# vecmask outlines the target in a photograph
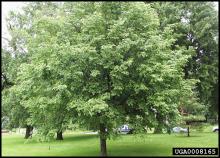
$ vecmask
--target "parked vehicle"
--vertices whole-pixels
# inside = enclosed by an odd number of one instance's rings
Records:
[[[135,129],[129,128],[129,126],[125,124],[121,126],[118,130],[120,132],[126,134],[132,134],[134,130]]]
[[[188,131],[188,129],[186,128],[178,127],[174,127],[173,130],[174,133],[178,133],[182,132],[187,133]]]
[[[219,127],[218,126],[214,126],[216,127],[213,127],[212,131],[214,132],[218,132],[219,131]]]

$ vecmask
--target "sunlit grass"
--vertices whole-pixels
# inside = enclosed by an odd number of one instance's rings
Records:
[[[218,147],[218,134],[210,132],[202,133],[195,132],[191,133],[191,137],[188,137],[184,134],[146,134],[141,136],[137,135],[123,135],[113,140],[112,139],[107,141],[108,156],[171,156],[173,147]],[[32,139],[28,140],[24,140],[22,135],[15,135],[3,134],[2,145],[2,152],[3,156],[99,156],[99,139],[97,135],[80,134],[79,132],[77,133],[72,133],[64,134],[64,141],[58,141],[54,140],[50,142],[45,142],[41,143],[37,141],[37,139],[33,137]]]

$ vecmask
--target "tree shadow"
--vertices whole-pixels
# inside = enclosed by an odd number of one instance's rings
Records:
[[[65,142],[76,141],[82,141],[91,139],[98,138],[98,135],[90,134],[84,135],[86,134],[80,134],[76,135],[69,135],[65,136],[64,134],[64,140]]]
[[[176,135],[176,137],[185,138],[198,137],[202,137],[202,135],[190,135],[189,137],[186,135]]]

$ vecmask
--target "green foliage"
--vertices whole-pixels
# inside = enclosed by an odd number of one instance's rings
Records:
[[[27,123],[27,119],[29,116],[26,109],[22,106],[20,102],[22,98],[23,97],[19,95],[20,93],[16,86],[16,80],[18,76],[18,69],[21,64],[25,61],[25,57],[21,54],[15,55],[12,54],[14,53],[10,51],[5,49],[2,49],[2,72],[1,77],[2,81],[2,85],[1,89],[2,93],[2,119],[6,121],[3,128],[7,128],[11,129],[15,127],[20,127],[18,126],[24,127]]]
[[[189,115],[187,116],[183,116],[183,120],[186,121],[204,121],[205,119],[206,118],[202,115],[196,115],[198,116],[193,115]]]
[[[128,123],[138,131],[142,131],[143,127],[150,128],[158,126],[165,128],[171,126],[177,122],[179,118],[178,108],[182,107],[191,114],[204,113],[204,105],[214,105],[217,92],[214,88],[217,83],[217,41],[212,39],[216,34],[216,16],[209,3],[196,2],[168,3],[155,2],[147,5],[143,2],[131,2],[127,3],[119,2],[65,2],[61,4],[49,2],[34,2],[24,8],[24,14],[16,13],[11,13],[8,22],[12,38],[10,45],[13,49],[15,55],[14,59],[5,52],[4,57],[3,69],[16,85],[4,92],[4,109],[12,109],[11,117],[16,121],[20,121],[19,125],[26,123],[33,125],[39,129],[39,133],[48,138],[53,137],[54,133],[65,130],[71,122],[96,130],[100,130],[100,124],[104,124],[106,131],[106,136],[112,136],[120,124]]]
[[[9,30],[12,35],[12,46],[14,51],[15,57],[12,62],[4,61],[10,64],[13,63],[12,67],[18,75],[12,79],[15,85],[12,90],[5,95],[4,104],[5,102],[4,108],[13,109],[10,114],[8,109],[8,115],[13,123],[11,124],[18,126],[22,126],[24,123],[33,125],[39,129],[39,133],[44,134],[49,136],[51,132],[64,130],[63,124],[70,120],[66,119],[71,113],[66,115],[67,111],[65,108],[67,103],[66,99],[70,96],[66,87],[66,85],[59,81],[60,76],[55,76],[58,72],[52,69],[45,58],[50,50],[50,48],[45,49],[47,44],[51,46],[54,34],[59,30],[62,17],[59,18],[59,22],[53,19],[57,16],[58,5],[50,2],[42,3],[37,2],[35,3],[31,3],[24,8],[24,14],[10,12],[8,19]],[[26,60],[21,61],[19,60],[24,56]],[[19,47],[24,48],[21,50],[27,50],[28,52],[21,51]],[[41,42],[40,49],[36,49]],[[13,72],[7,71],[7,73],[13,74]],[[41,39],[52,39],[45,41]],[[53,76],[55,80],[51,80]],[[38,16],[43,18],[37,18]],[[40,39],[39,36],[43,36]],[[17,123],[18,121],[23,123]],[[15,65],[19,62],[19,64]]]
[[[7,125],[9,129],[20,127],[24,127],[27,123],[28,125],[27,120],[29,116],[26,109],[21,105],[20,100],[21,102],[21,98],[18,93],[18,92],[15,87],[15,86],[12,87],[4,90],[2,94],[3,96],[3,101],[2,108],[4,113],[2,114],[5,116],[9,119],[8,125]]]
[[[67,21],[64,25],[65,29],[65,38],[69,40],[72,54],[69,53],[62,56],[68,55],[73,61],[77,68],[70,70],[72,74],[80,74],[72,83],[74,97],[71,108],[76,109],[83,121],[94,126],[95,130],[103,117],[107,128],[111,117],[115,118],[119,123],[127,121],[137,128],[145,126],[153,127],[158,123],[155,117],[155,113],[160,113],[164,121],[160,124],[165,124],[166,119],[170,122],[174,122],[178,113],[177,107],[179,106],[181,98],[184,101],[194,97],[193,86],[196,82],[193,80],[184,80],[183,67],[191,56],[191,49],[188,50],[183,47],[176,47],[174,51],[170,48],[176,40],[172,35],[172,28],[168,27],[161,33],[159,26],[159,20],[154,10],[148,5],[143,5],[143,3],[118,3],[116,8],[115,3],[90,3],[85,7],[80,3],[76,5],[79,10],[76,14],[74,11],[67,19]],[[69,28],[76,27],[77,23],[78,30],[67,29]],[[120,117],[116,118],[115,110]],[[106,96],[104,100],[99,98]],[[91,9],[87,13],[87,8]],[[106,111],[110,115],[106,116]],[[191,104],[186,102],[185,104]]]
[[[160,19],[160,27],[162,31],[166,29],[166,27],[172,26],[174,35],[177,39],[173,46],[174,49],[177,45],[184,46],[187,48],[193,48],[194,52],[189,53],[194,56],[188,60],[185,66],[184,70],[186,78],[192,79],[196,79],[200,81],[196,85],[196,90],[198,93],[199,102],[206,106],[205,108],[208,109],[206,115],[216,115],[218,110],[218,98],[217,100],[218,93],[215,88],[218,87],[218,22],[218,15],[216,11],[212,2],[156,2],[151,4],[152,7],[156,9]]]

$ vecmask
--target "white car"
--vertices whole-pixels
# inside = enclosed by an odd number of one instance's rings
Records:
[[[213,127],[212,131],[214,132],[218,132],[219,130],[218,126],[214,126],[216,127]]]
[[[182,132],[187,133],[188,132],[187,128],[175,127],[174,126],[173,131],[174,133],[178,133]]]
[[[129,128],[129,126],[125,124],[126,125],[122,125],[118,130],[122,133],[127,134],[132,134],[133,130],[134,129]]]

